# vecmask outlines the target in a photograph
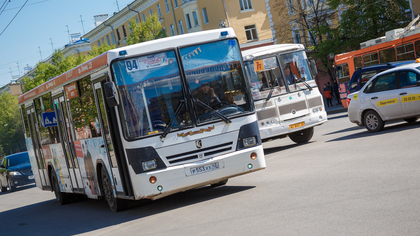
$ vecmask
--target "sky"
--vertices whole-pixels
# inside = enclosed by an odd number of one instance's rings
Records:
[[[0,0],[0,88],[12,81],[12,76],[23,75],[24,69],[27,65],[34,67],[39,61],[44,60],[51,56],[53,50],[62,49],[64,45],[70,43],[69,34],[76,33],[86,34],[94,28],[94,15],[108,14],[111,17],[115,11],[121,10],[135,0],[74,0],[70,1],[62,0]]]

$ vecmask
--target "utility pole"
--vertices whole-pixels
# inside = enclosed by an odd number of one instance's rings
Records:
[[[69,43],[71,43],[71,40],[69,30],[68,25],[66,25],[67,30],[69,39]]]
[[[81,14],[80,17],[81,21],[80,21],[82,25],[83,33],[84,35],[85,33],[83,21],[82,16]]]
[[[50,38],[52,49],[52,55],[54,52],[54,50],[52,38]]]
[[[19,63],[17,61],[18,73],[19,77],[20,76],[20,72]]]
[[[42,55],[40,47],[37,48],[39,48],[39,52],[41,57],[41,62],[43,60],[42,57]]]

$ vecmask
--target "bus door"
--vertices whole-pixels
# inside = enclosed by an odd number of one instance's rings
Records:
[[[58,122],[60,139],[64,152],[65,157],[67,164],[70,179],[72,184],[72,188],[73,192],[84,193],[84,190],[81,178],[79,167],[76,156],[72,147],[74,147],[72,144],[71,135],[69,127],[67,108],[65,103],[65,99],[63,95],[62,95],[54,99],[54,108],[57,115],[59,117]]]
[[[46,163],[42,154],[42,150],[40,145],[39,134],[38,136],[39,130],[38,124],[39,126],[39,124],[36,119],[37,119],[34,107],[32,107],[27,109],[26,114],[27,112],[28,121],[30,128],[31,136],[35,155],[37,162],[38,170],[33,170],[39,172],[42,188],[43,189],[47,188],[49,185],[47,178],[48,175],[46,167]]]
[[[106,81],[104,80],[101,82],[94,83],[94,92],[96,103],[98,110],[98,115],[100,119],[100,124],[104,140],[104,144],[105,152],[107,153],[110,166],[114,182],[114,186],[117,192],[123,193],[123,188],[116,158],[116,154],[114,150],[114,145],[113,145],[110,133],[110,127],[108,122],[108,118],[105,109],[105,103],[102,90],[102,83]]]

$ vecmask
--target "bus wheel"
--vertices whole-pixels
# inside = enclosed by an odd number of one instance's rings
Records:
[[[7,187],[5,187],[1,186],[1,193],[2,192],[6,192],[7,191]],[[0,184],[1,185],[1,182]]]
[[[114,197],[113,191],[112,184],[109,177],[107,172],[104,166],[103,166],[101,170],[102,185],[102,189],[105,196],[105,198],[108,204],[112,211],[117,212],[122,210],[125,208],[125,204],[124,200],[120,199]]]
[[[70,203],[71,199],[70,195],[69,195],[65,193],[61,192],[58,182],[57,178],[54,173],[56,172],[52,172],[51,174],[51,178],[52,188],[54,192],[57,201],[60,205],[64,205]]]
[[[211,184],[211,187],[217,187],[222,186],[227,184],[228,180],[227,178],[226,180],[224,180],[214,184]]]
[[[289,134],[289,138],[296,143],[300,144],[301,143],[305,143],[309,141],[313,136],[314,132],[314,128],[312,127],[307,129],[306,129]]]

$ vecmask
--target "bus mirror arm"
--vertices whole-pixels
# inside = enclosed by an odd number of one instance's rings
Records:
[[[114,82],[110,81],[112,82],[108,82],[104,83],[104,91],[107,103],[109,107],[114,107],[120,104],[118,99],[117,92]]]

